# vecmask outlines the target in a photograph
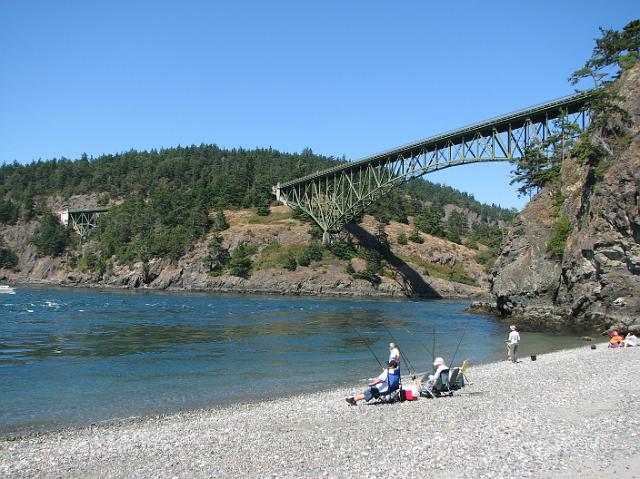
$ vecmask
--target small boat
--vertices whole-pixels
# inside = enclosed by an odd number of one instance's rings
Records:
[[[15,294],[16,292],[14,288],[10,286],[6,285],[0,285],[0,294]]]

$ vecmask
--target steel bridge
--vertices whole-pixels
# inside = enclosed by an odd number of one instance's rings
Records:
[[[59,212],[60,220],[65,226],[70,225],[73,230],[80,236],[81,242],[84,242],[90,230],[96,226],[98,215],[109,210],[109,208],[94,207],[96,208],[76,209],[67,209]]]
[[[582,131],[587,127],[590,117],[588,105],[594,93],[590,90],[477,123],[379,153],[294,180],[275,185],[272,189],[276,199],[293,208],[298,207],[316,221],[324,232],[324,242],[328,241],[331,233],[338,233],[345,224],[358,215],[368,206],[394,188],[414,178],[450,167],[479,162],[512,161],[524,157],[526,149],[536,143],[543,144],[552,135],[573,126],[572,131]]]

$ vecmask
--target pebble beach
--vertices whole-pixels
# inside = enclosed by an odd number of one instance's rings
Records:
[[[517,365],[507,361],[470,367],[467,378],[471,383],[452,397],[388,404],[347,404],[343,398],[365,388],[364,382],[351,387],[253,403],[146,418],[0,439],[0,478],[202,478],[219,477],[294,478],[314,477],[347,478],[351,477],[542,478],[640,478],[640,348],[610,349],[599,343],[594,351],[588,344],[581,348],[538,355],[536,362],[525,356]]]

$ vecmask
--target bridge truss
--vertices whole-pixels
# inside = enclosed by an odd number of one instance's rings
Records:
[[[96,207],[97,208],[83,209],[65,210],[59,213],[61,222],[65,225],[69,226],[80,236],[81,242],[84,242],[90,230],[96,226],[98,215],[109,210],[108,208],[104,208]]]
[[[325,233],[324,241],[328,241],[329,234],[339,232],[345,224],[358,215],[368,206],[394,188],[412,179],[438,170],[470,163],[502,161],[511,161],[523,158],[528,147],[537,144],[544,145],[550,137],[564,131],[580,132],[586,128],[590,119],[588,103],[594,92],[587,91],[498,117],[386,151],[353,162],[273,186],[273,192],[278,200],[293,208],[299,208],[315,220]]]

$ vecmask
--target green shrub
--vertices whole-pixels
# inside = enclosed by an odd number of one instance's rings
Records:
[[[316,242],[312,242],[304,248],[298,257],[298,264],[301,266],[308,266],[312,263],[322,260],[324,255],[324,249],[320,243]]]
[[[566,246],[567,240],[573,229],[571,222],[567,216],[563,216],[557,220],[557,221],[547,246],[547,251],[549,252],[554,256],[561,258],[563,256]]]
[[[419,230],[416,228],[408,238],[411,241],[415,243],[422,244],[424,243],[424,240],[420,234]]]
[[[269,216],[271,212],[270,213],[270,209],[268,205],[261,205],[256,208],[256,214],[259,216]]]
[[[329,246],[329,250],[333,253],[336,258],[343,260],[349,260],[356,256],[357,253],[353,244],[350,240],[338,240],[333,242]]]
[[[18,263],[18,256],[11,250],[7,248],[0,248],[0,268],[6,269],[13,270],[17,267]]]
[[[407,245],[408,243],[407,237],[405,233],[403,232],[399,234],[397,238],[397,243],[400,245]]]
[[[286,255],[286,256],[283,262],[284,262],[283,266],[288,270],[291,271],[295,271],[297,268],[298,264],[296,259],[294,255],[290,252]]]
[[[360,271],[352,273],[351,276],[355,279],[363,279],[369,282],[374,285],[379,285],[381,282],[381,278],[377,274],[364,270],[365,271]]]

